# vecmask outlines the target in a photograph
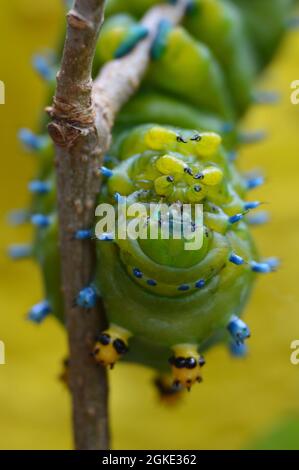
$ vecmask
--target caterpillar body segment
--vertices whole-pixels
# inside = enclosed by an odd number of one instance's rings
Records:
[[[260,69],[269,62],[287,29],[287,21],[291,16],[293,7],[297,4],[297,0],[232,0],[243,14],[247,30],[253,47],[255,51],[257,65]],[[267,27],[264,25],[270,25]]]
[[[256,100],[255,79],[273,55],[278,46],[295,2],[290,0],[195,0],[188,4],[184,20],[180,26],[173,27],[164,19],[159,26],[152,44],[150,65],[139,90],[118,114],[113,131],[112,144],[99,171],[99,188],[102,181],[98,202],[112,205],[120,222],[125,207],[141,202],[145,212],[127,214],[124,229],[140,224],[142,229],[135,239],[122,237],[117,223],[115,232],[107,229],[97,236],[98,219],[92,227],[78,227],[70,237],[74,243],[84,243],[93,240],[96,245],[96,269],[93,279],[74,296],[74,303],[87,312],[94,307],[99,296],[104,300],[109,327],[96,338],[92,353],[97,364],[111,367],[119,360],[142,364],[158,371],[155,382],[161,398],[174,400],[202,378],[203,354],[216,343],[224,342],[235,356],[244,356],[250,328],[240,319],[257,275],[272,272],[278,267],[275,260],[261,260],[252,239],[249,225],[262,223],[260,213],[251,213],[261,206],[250,192],[264,182],[261,175],[241,176],[236,163],[239,146],[261,139],[262,133],[241,133],[238,128],[240,118]],[[33,257],[41,267],[44,281],[45,299],[30,310],[29,319],[38,323],[52,313],[63,324],[64,319],[56,209],[56,188],[53,146],[43,126],[44,134],[36,135],[24,128],[18,135],[23,146],[35,155],[38,170],[27,186],[33,197],[24,221],[31,221],[36,229],[33,245],[10,248],[13,258]],[[159,4],[161,0],[108,0],[106,8],[106,18],[96,50],[94,75],[110,60],[119,60],[131,52],[148,34],[140,20],[149,7]],[[53,92],[53,72],[59,64],[51,64],[51,71],[39,57],[35,64],[44,77],[49,79],[49,95]],[[191,236],[175,237],[184,225],[191,227]],[[171,220],[169,238],[164,237],[166,226],[162,214]],[[185,249],[196,242],[201,229],[202,240],[196,249]],[[190,205],[190,212],[181,219],[183,203]],[[153,202],[156,206],[156,213],[150,213]],[[196,208],[199,203],[202,208],[200,213]],[[149,236],[154,230],[156,237]]]
[[[145,87],[149,86],[166,93],[175,95],[205,110],[216,113],[225,119],[233,119],[234,114],[232,104],[226,86],[223,72],[207,46],[193,38],[183,27],[175,27],[168,30],[164,49],[158,60],[153,60],[144,83]],[[120,16],[109,18],[103,28],[102,44],[97,48],[101,63],[116,57],[122,45],[127,43],[128,38],[132,33],[132,28],[136,28],[137,24],[127,16],[119,15]],[[185,70],[189,71],[187,87]],[[205,90],[204,94],[199,92]]]
[[[186,15],[185,26],[190,33],[200,41],[208,45],[224,70],[228,87],[233,98],[235,106],[239,114],[245,111],[252,101],[252,93],[253,81],[256,74],[256,63],[253,50],[249,39],[244,30],[244,17],[237,7],[229,1],[207,0],[195,0],[192,14]]]

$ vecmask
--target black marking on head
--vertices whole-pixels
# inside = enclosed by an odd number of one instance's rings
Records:
[[[100,334],[97,338],[98,343],[99,342],[103,345],[107,345],[111,342],[111,338],[109,334],[105,333]]]
[[[174,181],[174,177],[170,175],[168,176],[166,177],[168,178],[166,178],[168,182],[172,183]]]
[[[185,359],[185,365],[187,369],[192,369],[196,367],[197,363],[195,358],[193,357],[189,357]]]
[[[198,141],[202,140],[202,136],[200,134],[196,134],[189,140],[194,141],[200,142]]]
[[[200,356],[198,362],[199,366],[202,367],[204,366],[206,362],[203,356]]]
[[[192,169],[188,167],[187,167],[183,169],[185,170],[184,171],[185,173],[191,175],[189,176],[193,176]]]
[[[128,348],[124,341],[121,339],[118,338],[113,341],[113,346],[117,353],[120,354],[125,354],[128,350]]]
[[[187,142],[181,135],[177,135],[176,138],[177,142],[183,143],[187,143]]]
[[[184,357],[182,357],[178,356],[180,357],[175,357],[174,362],[174,366],[179,369],[186,367],[186,361]]]

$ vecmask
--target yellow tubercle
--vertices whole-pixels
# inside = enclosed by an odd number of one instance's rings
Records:
[[[173,184],[173,177],[169,176],[162,176],[155,179],[154,184],[155,190],[158,195],[162,196],[166,196],[170,194],[172,190]]]
[[[190,203],[194,203],[202,201],[206,196],[207,194],[207,190],[203,186],[196,184],[192,186],[191,186],[187,189],[186,194],[187,198]]]
[[[118,361],[128,350],[128,340],[131,335],[129,331],[123,328],[116,325],[111,325],[108,329],[102,332],[99,336],[94,346],[93,353],[96,362],[104,366],[108,366],[113,367],[116,361]]]
[[[209,166],[204,169],[201,173],[202,178],[202,182],[206,185],[210,186],[214,186],[220,184],[223,178],[223,172],[220,168],[213,166]]]
[[[204,212],[204,225],[208,227],[211,230],[221,234],[225,234],[228,228],[228,217],[224,214],[222,213]]]
[[[200,355],[197,350],[197,346],[192,344],[180,344],[172,347],[174,354],[169,360],[171,366],[173,383],[176,386],[186,388],[189,390],[194,383],[203,381],[200,373],[200,369],[204,364],[204,359]]]
[[[212,132],[203,132],[205,133],[200,133],[199,138],[195,143],[196,154],[199,156],[205,157],[209,157],[215,154],[219,148],[220,145],[222,140],[221,136],[219,134]]]
[[[115,171],[113,175],[109,178],[108,183],[109,193],[112,194],[119,193],[123,195],[127,195],[131,194],[134,190],[134,186],[131,180],[126,173],[122,173]]]
[[[166,149],[170,146],[173,146],[176,142],[177,136],[175,132],[167,128],[159,126],[154,126],[149,129],[145,136],[145,142],[148,147],[153,150],[162,150]]]
[[[156,160],[156,167],[159,171],[165,175],[179,174],[183,175],[187,167],[188,168],[186,164],[177,158],[171,155],[166,154]]]

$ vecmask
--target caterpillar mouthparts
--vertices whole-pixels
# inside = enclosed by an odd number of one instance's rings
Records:
[[[236,166],[239,146],[263,140],[265,131],[239,132],[238,122],[250,105],[265,103],[273,104],[275,94],[256,91],[254,85],[256,76],[273,55],[286,26],[294,0],[195,0],[189,2],[182,25],[174,28],[166,19],[160,23],[151,47],[151,62],[140,89],[119,113],[115,124],[111,146],[98,173],[103,182],[97,203],[111,204],[118,216],[116,231],[104,230],[98,236],[96,221],[92,227],[78,227],[70,236],[74,243],[84,243],[92,238],[96,246],[96,269],[93,279],[77,293],[74,303],[87,310],[93,308],[101,296],[105,306],[109,327],[96,338],[91,353],[97,363],[112,368],[118,360],[140,363],[159,371],[155,381],[161,399],[173,401],[185,389],[202,380],[201,371],[204,361],[202,354],[216,343],[224,342],[234,356],[243,357],[246,353],[250,330],[240,318],[258,274],[273,273],[279,264],[276,259],[260,260],[251,235],[250,226],[266,222],[265,212],[250,213],[260,208],[261,202],[248,197],[248,192],[262,185],[265,178],[260,174],[242,175]],[[54,148],[48,136],[23,129],[18,133],[22,145],[37,156],[38,172],[27,187],[32,195],[31,207],[13,216],[17,224],[30,220],[36,230],[33,245],[12,246],[9,251],[12,258],[19,259],[31,256],[41,265],[47,298],[30,309],[28,319],[39,324],[51,313],[62,323],[64,317],[60,278],[54,161]],[[129,54],[147,35],[149,31],[138,21],[148,7],[161,0],[127,0],[124,14],[122,0],[110,0],[107,4],[105,21],[97,47],[94,68],[95,73],[108,61]],[[143,204],[145,213],[129,213],[123,225],[125,230],[142,222],[142,231],[134,238],[120,236],[119,230],[124,208],[137,203]],[[54,73],[58,65],[40,56],[35,56],[34,66],[52,90]],[[186,242],[193,243],[201,226],[202,242],[196,249],[186,249]],[[168,239],[164,237],[166,226],[162,216],[163,206],[171,220]],[[182,232],[185,225],[191,228],[191,237],[175,238],[177,231]],[[191,208],[185,219],[181,217],[185,203]],[[259,28],[262,17],[268,28]],[[153,217],[150,209],[153,203],[157,209]],[[202,213],[196,213],[197,204],[202,206]],[[156,230],[156,237],[150,238],[151,230]]]

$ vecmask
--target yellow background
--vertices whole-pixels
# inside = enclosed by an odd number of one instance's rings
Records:
[[[299,32],[291,32],[261,86],[281,91],[283,101],[276,107],[256,107],[250,111],[246,124],[247,129],[266,128],[270,138],[261,145],[249,147],[240,156],[242,168],[263,168],[268,178],[266,185],[254,193],[253,198],[269,202],[268,209],[272,212],[271,224],[255,230],[258,245],[264,255],[278,255],[282,260],[282,266],[277,274],[261,277],[247,310],[246,317],[253,333],[250,343],[250,356],[245,360],[232,360],[222,346],[208,353],[203,384],[194,388],[177,408],[165,408],[158,402],[151,384],[152,372],[135,366],[118,366],[111,374],[111,412],[113,448],[120,449],[198,449],[235,449],[253,445],[263,446],[259,438],[287,422],[290,416],[298,434],[292,437],[293,446],[299,448],[299,428],[295,426],[299,412],[299,368],[290,364],[290,342],[299,338],[299,263],[298,248],[299,226],[299,159],[299,108],[290,104],[290,82],[299,78],[298,63]],[[6,84],[6,104],[0,107],[1,178],[0,185],[1,226],[0,237],[1,248],[0,269],[0,338],[6,345],[6,365],[0,365],[0,449],[63,449],[71,447],[70,404],[68,392],[57,379],[60,369],[60,362],[66,353],[65,334],[53,318],[48,318],[40,327],[25,321],[25,313],[31,305],[42,299],[42,288],[37,267],[30,260],[14,264],[6,258],[5,252],[7,244],[30,240],[30,228],[12,228],[6,225],[6,212],[12,208],[25,206],[28,200],[26,183],[34,173],[34,158],[20,150],[16,137],[17,131],[21,126],[36,128],[44,97],[44,86],[29,66],[31,57],[36,50],[54,46],[62,19],[61,0],[11,0],[0,8],[0,79]],[[283,439],[278,438],[276,446],[282,446]]]

